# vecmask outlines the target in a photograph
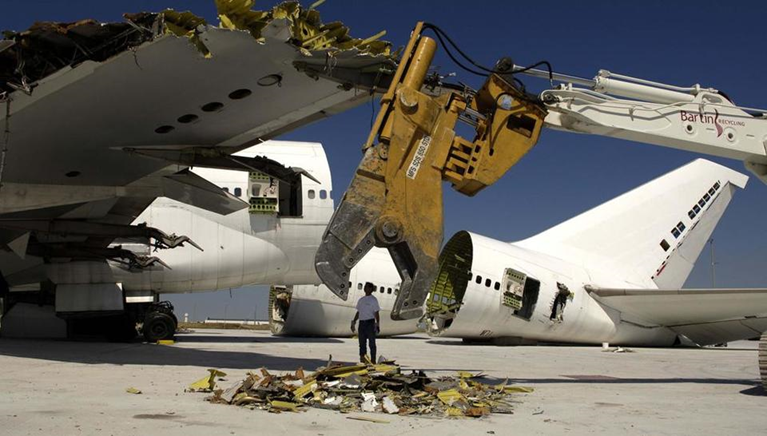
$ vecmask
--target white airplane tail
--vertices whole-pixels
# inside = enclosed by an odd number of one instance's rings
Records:
[[[702,159],[698,159],[556,226],[516,244],[523,247],[545,253],[589,268],[620,273],[630,282],[647,288],[651,279],[658,288],[677,289],[684,284],[695,262],[729,203],[736,187],[744,188],[749,177],[721,165]]]

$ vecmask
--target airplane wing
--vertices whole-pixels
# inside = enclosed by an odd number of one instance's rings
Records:
[[[759,336],[762,332],[767,331],[767,289],[683,289],[677,290],[588,288],[589,293],[601,304],[618,312],[622,320],[649,327],[667,327],[684,336],[699,345],[708,345]]]
[[[197,151],[198,155],[213,147],[224,150],[227,155],[369,100],[370,94],[356,86],[370,76],[389,76],[380,70],[390,68],[393,64],[387,50],[371,48],[375,40],[365,43],[324,38],[323,34],[349,30],[335,22],[333,32],[306,11],[279,11],[284,18],[277,18],[280,6],[260,20],[231,11],[227,27],[209,26],[202,18],[166,11],[162,13],[126,15],[126,23],[102,23],[87,19],[76,23],[38,23],[25,32],[5,34],[9,45],[0,52],[0,124],[9,130],[2,184],[43,185],[63,191],[50,206],[77,199],[82,186],[107,187],[129,185],[170,165],[166,160],[148,158],[132,151],[144,149]],[[317,76],[307,65],[319,64],[326,70],[339,72],[336,80]],[[0,212],[6,212],[11,199],[4,199]]]
[[[370,100],[369,90],[379,85],[383,90],[395,67],[388,44],[376,38],[354,39],[340,22],[322,24],[317,11],[286,2],[269,11],[252,11],[242,2],[217,2],[220,27],[190,13],[168,10],[158,13],[125,14],[125,21],[106,24],[87,19],[73,23],[39,22],[23,32],[4,32],[0,45],[0,136],[3,166],[0,170],[0,248],[8,248],[16,254],[66,259],[92,254],[97,258],[125,255],[124,251],[104,251],[114,239],[151,238],[172,246],[179,241],[168,236],[175,229],[147,229],[129,225],[156,197],[164,196],[223,215],[249,206],[188,170],[188,166],[260,171],[281,180],[301,178],[297,171],[260,158],[231,157],[233,153]],[[5,276],[14,269],[0,258],[0,269]]]

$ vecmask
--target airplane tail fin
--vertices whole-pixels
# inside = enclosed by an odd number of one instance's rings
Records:
[[[517,245],[595,269],[620,272],[630,282],[647,287],[649,278],[660,288],[673,289],[680,288],[688,277],[698,257],[728,205],[736,188],[744,188],[749,177],[718,164],[702,159],[698,159],[526,240],[520,241]]]

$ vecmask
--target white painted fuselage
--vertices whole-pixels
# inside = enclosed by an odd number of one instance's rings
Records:
[[[433,335],[476,339],[485,338],[504,338],[508,340],[558,342],[595,343],[608,342],[618,344],[649,345],[672,345],[678,335],[667,328],[649,329],[622,321],[619,313],[612,311],[596,302],[583,287],[597,281],[607,287],[637,287],[632,283],[622,280],[620,275],[596,269],[589,269],[542,253],[468,232],[473,249],[473,266],[460,309],[448,328],[444,328],[444,321],[431,321],[430,331]],[[512,268],[527,275],[527,283],[539,282],[538,295],[529,318],[521,315],[511,307],[504,305],[502,287],[506,268]],[[552,319],[556,298],[559,291],[558,284],[564,284],[573,294],[572,299],[567,299],[560,317]]]
[[[347,337],[351,336],[350,323],[356,312],[356,304],[358,299],[364,296],[363,288],[365,282],[372,282],[376,287],[376,291],[373,295],[378,299],[380,307],[381,337],[414,333],[417,329],[418,320],[393,321],[390,315],[401,281],[386,249],[374,248],[350,272],[350,289],[349,298],[344,301],[331,292],[325,285],[302,285],[273,287],[270,293],[270,321],[272,332],[277,335],[296,336],[320,336]]]
[[[254,212],[246,208],[227,215],[221,215],[165,198],[158,198],[134,221],[177,234],[187,235],[204,250],[198,250],[188,244],[174,249],[154,251],[146,254],[159,257],[171,269],[158,267],[148,271],[129,271],[112,262],[114,278],[129,293],[180,293],[218,290],[257,284],[285,283],[290,284],[319,283],[313,267],[313,257],[333,210],[331,175],[323,147],[317,143],[270,141],[250,148],[240,154],[247,156],[266,156],[288,167],[300,167],[310,173],[319,183],[303,176],[297,205],[292,213],[287,212],[286,197],[280,201],[280,213]],[[263,195],[263,192],[254,192],[247,171],[232,171],[198,168],[193,171],[246,202],[252,197]],[[122,245],[135,250],[146,250],[144,245]]]

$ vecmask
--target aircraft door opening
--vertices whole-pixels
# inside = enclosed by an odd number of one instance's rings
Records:
[[[501,304],[512,309],[514,315],[527,320],[531,318],[538,299],[540,288],[540,281],[530,277],[521,272],[511,268],[504,269],[504,276],[502,285]]]
[[[300,176],[295,183],[288,183],[257,171],[252,171],[249,175],[249,184],[248,188],[250,209],[249,210],[251,214],[275,214],[286,217],[298,217],[302,216],[302,187]]]

